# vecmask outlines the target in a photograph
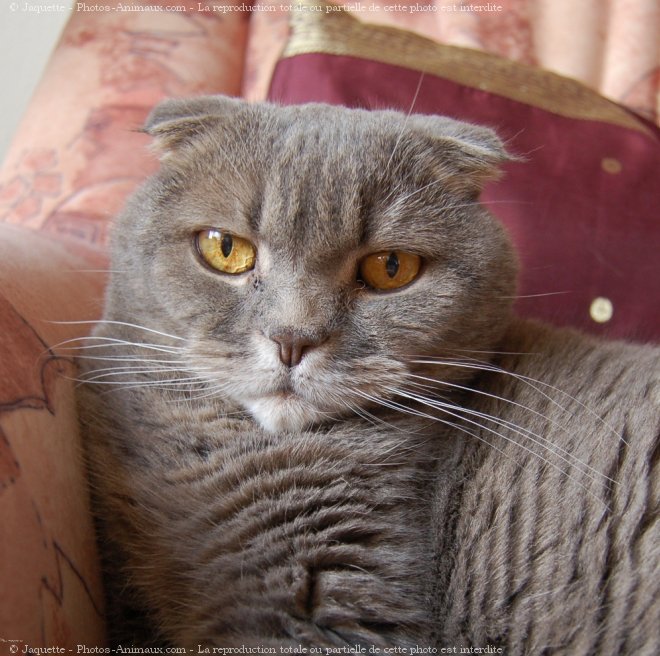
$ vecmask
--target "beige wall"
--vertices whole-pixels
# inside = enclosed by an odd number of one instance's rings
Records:
[[[27,105],[52,50],[56,43],[63,28],[71,13],[72,0],[0,0],[0,90],[0,161],[3,160],[13,134]],[[65,7],[63,11],[38,12],[26,10],[26,5],[31,8],[60,6]]]

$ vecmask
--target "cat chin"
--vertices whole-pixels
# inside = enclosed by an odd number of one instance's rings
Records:
[[[315,424],[321,423],[327,416],[312,405],[298,397],[291,395],[276,394],[244,402],[243,404],[258,424],[265,430],[272,433],[281,432],[299,432]]]

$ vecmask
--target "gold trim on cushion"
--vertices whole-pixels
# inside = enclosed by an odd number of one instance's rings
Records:
[[[350,56],[403,67],[439,76],[464,85],[509,98],[569,118],[604,122],[653,135],[644,123],[622,108],[575,80],[476,50],[441,44],[411,32],[385,26],[365,23],[353,17],[345,10],[323,0],[298,0],[291,12],[292,34],[281,58],[313,53]],[[332,7],[332,11],[326,12],[326,7]]]

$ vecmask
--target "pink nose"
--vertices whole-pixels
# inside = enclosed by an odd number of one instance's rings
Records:
[[[271,336],[271,340],[275,342],[279,345],[279,356],[282,363],[288,367],[294,367],[298,365],[306,353],[320,345],[327,340],[327,336],[312,337],[294,332],[287,331]]]

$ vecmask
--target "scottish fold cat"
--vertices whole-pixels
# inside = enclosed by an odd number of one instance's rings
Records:
[[[412,653],[464,648],[511,654],[658,654],[660,545],[658,533],[659,354],[654,347],[608,342],[514,317],[510,308],[516,287],[516,259],[506,233],[478,201],[481,188],[508,158],[500,140],[488,129],[444,118],[316,105],[285,107],[210,97],[163,102],[144,126],[161,157],[161,169],[131,198],[113,230],[111,275],[103,318],[80,350],[80,407],[110,602],[110,621],[115,641],[271,653]]]

